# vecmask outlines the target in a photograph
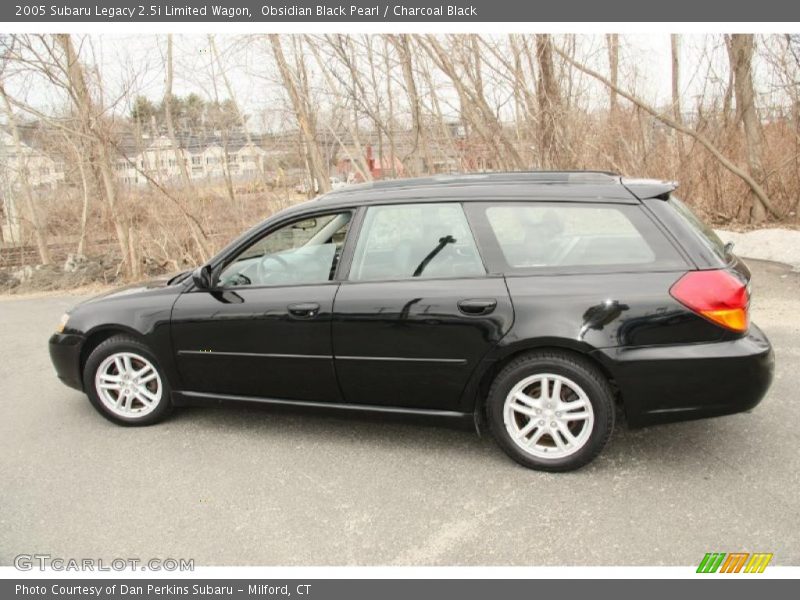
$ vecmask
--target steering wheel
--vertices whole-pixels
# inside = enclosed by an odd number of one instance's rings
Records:
[[[282,257],[278,255],[270,254],[264,256],[258,263],[257,271],[258,273],[258,278],[260,282],[265,282],[275,273],[266,270],[265,265],[268,260],[273,260],[281,266],[280,272],[287,272],[290,268],[290,264]]]

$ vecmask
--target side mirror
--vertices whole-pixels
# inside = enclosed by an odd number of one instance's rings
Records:
[[[195,285],[198,289],[205,290],[209,290],[213,288],[213,278],[211,269],[209,265],[204,265],[195,269],[192,274],[192,278]]]

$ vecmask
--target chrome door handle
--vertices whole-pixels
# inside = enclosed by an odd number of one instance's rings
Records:
[[[298,303],[287,306],[287,308],[290,315],[297,318],[313,318],[319,313],[320,305],[316,303]]]
[[[487,315],[494,311],[497,305],[497,300],[493,299],[463,299],[457,303],[460,311],[464,314],[472,316]]]

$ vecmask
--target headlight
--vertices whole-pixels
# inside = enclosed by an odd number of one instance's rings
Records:
[[[57,327],[56,328],[56,332],[61,334],[64,330],[67,324],[69,319],[69,315],[68,313],[64,313],[61,318]]]

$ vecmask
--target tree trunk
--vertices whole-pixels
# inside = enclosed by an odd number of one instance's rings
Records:
[[[619,54],[619,34],[607,34],[607,40],[609,63],[610,80],[614,87],[618,86]],[[616,124],[616,120],[618,107],[618,93],[612,88],[609,89],[609,119],[612,124]]]
[[[677,123],[683,124],[683,118],[680,97],[680,59],[679,34],[670,34],[671,48],[671,79],[672,105],[673,117]],[[679,163],[683,162],[685,153],[682,135],[677,135],[677,144]]]
[[[79,170],[83,195],[79,240],[76,251],[78,255],[83,255],[85,251],[86,228],[88,219],[89,203],[89,194],[88,181],[82,156],[77,156],[76,160]]]
[[[172,34],[167,34],[167,41],[166,73],[164,97],[164,115],[168,134],[173,151],[174,159],[178,165],[185,186],[191,194],[193,187],[188,168],[176,135],[171,107],[172,101],[173,71],[173,39]]]
[[[501,165],[513,169],[520,169],[524,167],[523,161],[512,141],[508,137],[504,131],[501,123],[489,106],[484,96],[479,93],[477,87],[470,88],[467,83],[457,70],[451,56],[433,35],[427,35],[423,47],[439,68],[452,82],[459,97],[460,106],[464,117],[479,134]]]
[[[179,167],[185,190],[190,196],[194,196],[194,186],[190,175],[189,168],[175,131],[171,105],[172,101],[173,69],[173,41],[172,34],[167,34],[166,76],[164,98],[164,115],[168,134],[173,151],[174,159]],[[204,263],[210,256],[211,252],[208,246],[208,239],[203,230],[190,219],[188,223],[200,257]]]
[[[537,94],[539,102],[540,117],[540,142],[544,168],[557,168],[559,160],[558,135],[558,127],[560,123],[560,106],[561,102],[559,86],[556,78],[553,57],[553,46],[551,36],[547,34],[535,34],[535,41],[539,75],[537,83]]]
[[[366,154],[363,148],[360,139],[360,135],[357,126],[358,121],[356,108],[355,87],[353,87],[353,109],[354,113],[352,121],[345,119],[345,126],[350,134],[355,151],[354,157],[345,144],[340,141],[340,146],[347,156],[353,166],[361,176],[364,181],[370,181],[373,179],[372,174],[367,163]],[[322,57],[317,47],[310,38],[306,35],[307,45],[311,50],[313,55],[329,89],[341,96],[344,95],[334,80],[328,67]],[[355,72],[351,68],[351,79],[356,77]],[[337,138],[335,130],[331,129],[332,134]]]
[[[79,126],[84,134],[91,138],[92,155],[90,159],[98,174],[115,230],[121,254],[124,269],[131,275],[133,271],[127,228],[119,211],[117,192],[114,180],[108,136],[102,128],[99,112],[95,107],[87,83],[83,67],[79,61],[70,34],[56,34],[55,38],[64,53],[66,63],[65,70],[72,99],[76,107],[80,121]]]
[[[755,95],[752,77],[752,61],[754,49],[754,36],[750,34],[731,34],[729,50],[734,71],[734,91],[736,103],[736,123],[741,122],[744,128],[747,160],[751,177],[763,185],[764,179],[764,171],[762,162],[763,136],[760,122],[755,103]],[[762,222],[766,219],[766,208],[753,196],[750,214],[750,220],[757,223]]]
[[[618,86],[619,60],[619,34],[607,34],[607,39],[609,66],[609,74],[612,86],[609,90],[609,127],[612,133],[610,141],[611,145],[611,160],[614,169],[621,171],[620,164],[621,154],[620,149],[621,143],[619,129],[618,95],[615,90]]]
[[[397,178],[397,170],[396,165],[397,161],[396,146],[394,130],[394,105],[392,85],[392,77],[386,77],[387,103],[388,114],[387,115],[388,120],[387,135],[389,142],[391,166],[391,178]],[[390,73],[390,61],[388,41],[384,40],[384,62],[386,73]]]
[[[213,34],[208,36],[211,51],[216,61],[229,98],[233,104],[235,112],[246,141],[247,145],[254,145],[250,133],[244,113],[240,110],[239,105],[232,86],[225,70],[222,65]],[[257,168],[261,181],[264,186],[267,184],[263,161],[259,158],[257,164]]]
[[[413,173],[417,175],[432,172],[433,167],[430,152],[427,132],[421,117],[421,105],[413,69],[411,43],[409,34],[403,34],[390,37],[398,51],[405,85],[410,107],[412,120],[412,127],[416,140],[414,156],[412,154]]]
[[[318,145],[315,121],[310,112],[307,90],[299,90],[296,81],[296,76],[287,62],[283,51],[279,34],[269,34],[268,36],[279,71],[285,88],[288,94],[302,135],[303,143],[312,181],[316,181],[320,192],[326,192],[330,190],[329,170]]]
[[[222,172],[226,190],[232,206],[237,206],[237,200],[230,171],[230,167],[228,147],[228,126],[221,118],[217,125],[221,134],[222,150]],[[217,79],[215,61],[213,56],[210,62],[211,78],[215,102],[217,106],[221,106],[217,85]],[[238,214],[242,214],[241,209]]]
[[[32,188],[30,184],[27,158],[21,141],[14,114],[4,86],[0,83],[0,95],[2,95],[5,110],[7,114],[8,123],[17,156],[17,172],[16,176],[21,194],[33,232],[41,264],[50,264],[51,260],[48,245],[46,232],[40,218],[38,208],[34,200]]]

